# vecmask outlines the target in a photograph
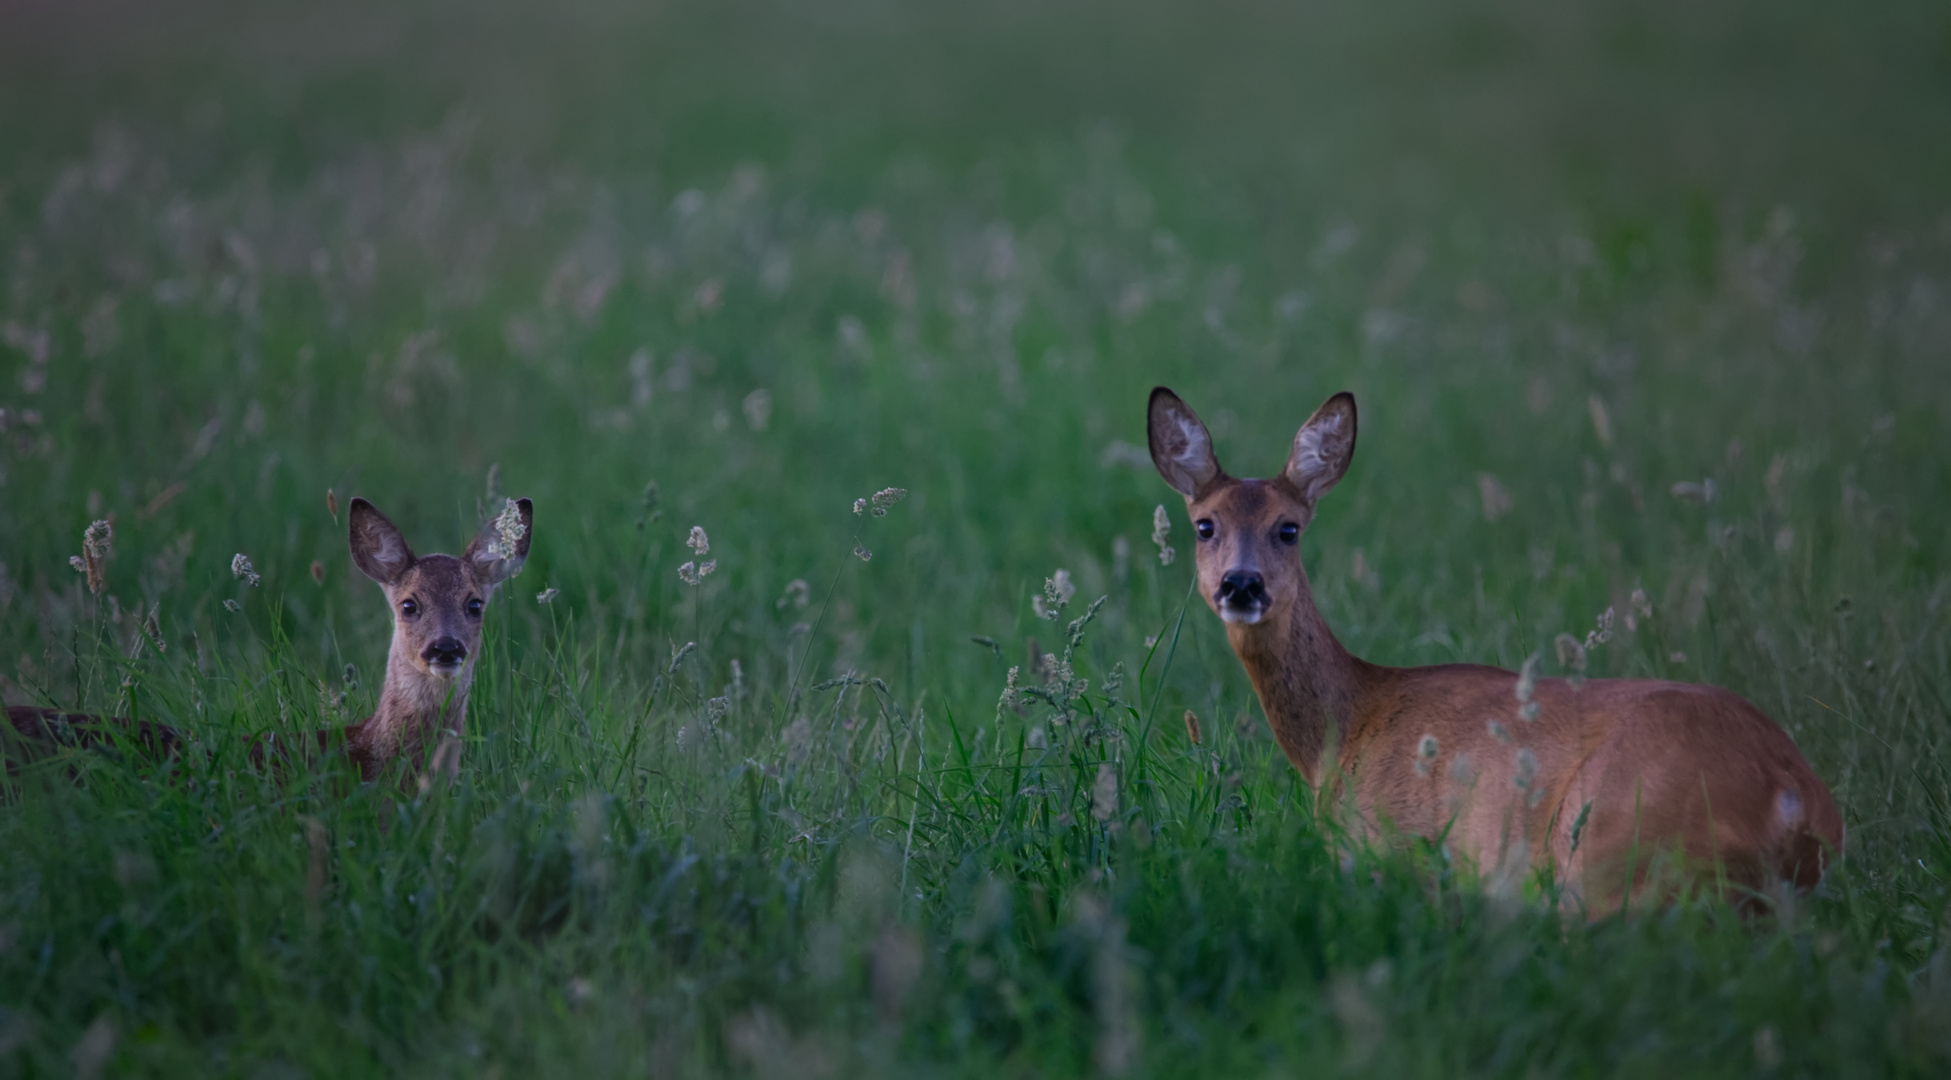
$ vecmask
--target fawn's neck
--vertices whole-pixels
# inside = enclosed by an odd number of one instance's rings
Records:
[[[408,651],[411,647],[396,633],[389,655],[386,679],[375,714],[350,732],[350,748],[367,779],[373,779],[393,758],[406,756],[411,771],[419,772],[432,752],[438,758],[432,763],[438,771],[451,773],[458,765],[457,746],[465,726],[467,702],[475,666],[470,656],[457,676],[446,680],[419,670]]]
[[[1347,743],[1348,729],[1373,668],[1350,654],[1340,643],[1314,605],[1304,571],[1298,596],[1281,617],[1254,624],[1227,623],[1228,639],[1247,672],[1278,743],[1292,763],[1312,785],[1318,783],[1324,752],[1332,746],[1337,756]]]

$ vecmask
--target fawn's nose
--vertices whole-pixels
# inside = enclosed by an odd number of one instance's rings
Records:
[[[1256,571],[1236,570],[1223,575],[1216,599],[1223,605],[1242,607],[1252,607],[1264,604],[1266,600],[1265,584],[1261,575]]]
[[[439,666],[458,665],[465,661],[467,654],[467,647],[458,639],[451,636],[444,636],[431,643],[423,652],[423,658],[431,665]]]

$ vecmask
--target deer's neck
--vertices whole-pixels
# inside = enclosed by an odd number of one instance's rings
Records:
[[[1333,747],[1337,755],[1346,746],[1349,729],[1372,668],[1345,650],[1315,607],[1303,572],[1300,594],[1280,618],[1253,624],[1227,623],[1228,638],[1254,686],[1273,733],[1289,760],[1312,785],[1318,782],[1324,752]]]
[[[396,635],[389,657],[386,678],[376,713],[350,732],[350,748],[367,779],[372,779],[396,757],[406,757],[410,771],[418,771],[436,749],[455,743],[463,734],[474,665],[471,656],[455,678],[444,679],[421,672],[413,663],[406,644]],[[434,763],[445,769],[445,760]]]

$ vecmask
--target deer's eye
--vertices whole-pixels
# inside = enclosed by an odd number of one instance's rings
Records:
[[[400,601],[400,610],[402,615],[409,617],[416,616],[419,612],[419,606],[417,602],[414,598],[408,598]]]
[[[1290,522],[1279,525],[1278,535],[1281,542],[1291,545],[1297,543],[1300,533],[1300,526],[1295,523]]]
[[[1215,523],[1210,519],[1200,519],[1195,524],[1196,531],[1199,538],[1203,540],[1211,540],[1215,534]]]
[[[477,618],[481,617],[484,607],[483,601],[479,598],[470,598],[466,604],[466,612],[471,617]]]

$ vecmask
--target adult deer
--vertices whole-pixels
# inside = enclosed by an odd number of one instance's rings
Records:
[[[1842,847],[1845,830],[1831,795],[1784,731],[1752,704],[1720,688],[1652,680],[1532,680],[1506,670],[1463,663],[1401,669],[1366,663],[1343,648],[1315,606],[1297,548],[1321,498],[1343,477],[1355,452],[1356,410],[1352,394],[1335,394],[1297,431],[1283,472],[1272,479],[1236,479],[1223,472],[1204,424],[1176,395],[1162,386],[1151,393],[1148,422],[1151,456],[1163,479],[1183,496],[1195,530],[1198,588],[1221,619],[1283,752],[1309,783],[1352,811],[1358,833],[1387,829],[1436,841],[1492,879],[1509,882],[1534,869],[1549,868],[1567,903],[1594,918],[1623,909],[1630,896],[1669,896],[1690,884],[1725,889],[1746,909],[1776,888],[1812,889]]]
[[[383,588],[393,614],[393,635],[378,709],[370,718],[348,727],[314,732],[295,747],[279,745],[268,736],[250,746],[251,759],[260,764],[301,754],[343,752],[367,782],[379,779],[396,759],[405,762],[401,785],[409,791],[438,777],[450,781],[458,775],[467,704],[487,605],[498,585],[518,572],[530,549],[533,505],[528,499],[510,500],[501,515],[485,524],[460,557],[442,554],[416,556],[396,526],[367,500],[355,497],[349,506],[349,540],[353,563]],[[186,741],[178,731],[163,724],[32,707],[8,708],[13,733],[31,757],[63,746],[92,747],[133,745],[156,757],[177,753]]]

